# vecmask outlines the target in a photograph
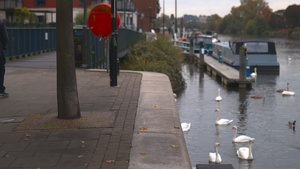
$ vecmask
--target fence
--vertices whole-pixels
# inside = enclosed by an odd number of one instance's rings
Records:
[[[105,43],[103,39],[98,37],[97,37],[88,31],[87,35],[89,40],[87,45],[91,47],[89,51],[87,51],[87,56],[91,56],[86,59],[88,68],[97,68],[106,69],[107,67],[107,58],[105,55]],[[128,54],[130,48],[140,40],[145,40],[146,38],[147,37],[143,34],[132,30],[119,28],[118,33],[118,57],[121,58]]]
[[[56,48],[56,28],[7,28],[8,33],[9,37],[9,42],[8,47],[6,53],[6,58],[11,59],[20,58],[50,51],[55,50]],[[82,56],[85,54],[82,51],[76,52],[78,48],[77,45],[82,45],[83,31],[77,37],[74,32],[74,34],[75,60],[79,58],[80,64],[84,63],[89,68],[100,68],[104,69],[107,68],[107,58],[105,55],[105,47],[104,40],[94,35],[89,31],[87,31],[88,42],[87,45],[86,56]],[[141,33],[127,29],[118,29],[118,57],[120,58],[126,55],[131,47],[140,40],[143,39],[145,40],[145,35]],[[83,45],[79,49],[82,49]],[[78,58],[78,54],[81,55]]]
[[[54,28],[7,28],[9,39],[8,47],[6,53],[6,58],[9,59],[19,58],[41,53],[53,50],[57,49],[56,48],[56,29]]]

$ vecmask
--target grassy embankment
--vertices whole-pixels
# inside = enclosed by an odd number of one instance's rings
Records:
[[[134,70],[139,71],[143,71],[158,72],[166,74],[170,79],[173,90],[175,93],[180,90],[185,86],[185,82],[182,76],[181,71],[181,64],[184,58],[184,56],[180,50],[180,49],[176,48],[173,44],[168,37],[162,36],[157,36],[157,40],[149,41],[142,41],[136,44],[130,51],[128,55],[125,59],[121,61],[121,69]]]

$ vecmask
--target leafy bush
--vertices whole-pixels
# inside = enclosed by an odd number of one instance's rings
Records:
[[[74,24],[77,25],[84,25],[84,14],[82,11],[81,13],[77,13],[76,17],[75,15]],[[88,8],[87,11],[86,16],[88,21],[88,18],[92,9],[90,8]]]
[[[179,48],[175,47],[171,41],[167,37],[163,36],[158,36],[156,41],[142,41],[136,44],[130,51],[128,56],[127,61],[125,61],[126,68],[132,70],[145,71],[158,72],[166,74],[169,78],[174,92],[176,92],[184,87],[185,83],[181,73],[181,64],[183,60],[184,56]]]
[[[293,38],[298,39],[300,39],[300,31],[297,31],[293,32],[293,36],[292,34]]]

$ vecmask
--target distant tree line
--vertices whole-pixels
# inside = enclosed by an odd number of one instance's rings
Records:
[[[203,16],[185,15],[181,18],[178,18],[178,24],[183,23],[183,26],[187,29],[196,29],[204,31],[207,30],[211,30],[223,34],[232,34],[262,36],[260,35],[277,36],[284,36],[295,37],[300,38],[300,5],[289,5],[286,9],[280,10],[273,12],[265,0],[240,0],[241,4],[237,7],[232,7],[230,14],[223,17],[223,18],[216,14],[206,17],[207,22],[201,22],[200,19]],[[168,27],[172,25],[172,19],[165,15],[165,22]],[[162,25],[162,16],[157,19],[156,26]]]
[[[292,30],[300,28],[300,5],[294,5],[288,6],[285,10],[281,10],[274,12],[269,8],[268,4],[263,0],[241,0],[241,5],[238,7],[232,7],[231,13],[227,15],[223,18],[217,17],[212,17],[210,21],[205,25],[208,29],[212,29],[220,33],[231,34],[240,34],[257,35],[268,34],[273,31],[288,29]]]

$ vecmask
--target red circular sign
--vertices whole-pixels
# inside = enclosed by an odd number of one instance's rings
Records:
[[[91,11],[88,20],[88,24],[90,29],[93,34],[99,37],[106,37],[111,35],[112,28],[111,25],[111,5],[107,4],[97,4]],[[117,29],[119,28],[120,22],[120,18],[118,12],[117,13]]]

